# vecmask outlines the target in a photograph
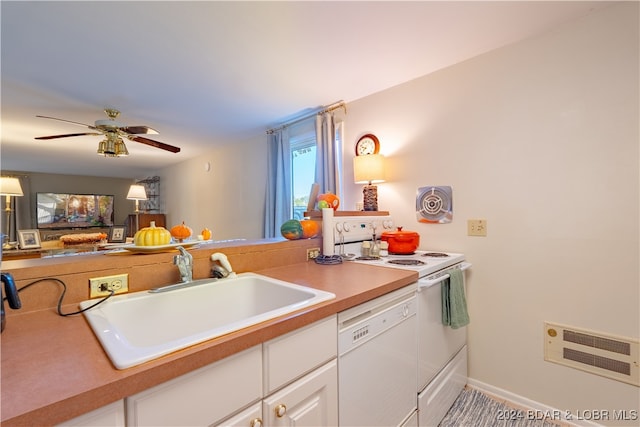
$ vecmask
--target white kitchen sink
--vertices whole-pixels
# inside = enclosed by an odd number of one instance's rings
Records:
[[[139,292],[115,296],[83,313],[116,368],[123,369],[134,366],[195,344],[325,301],[335,298],[334,294],[252,273],[242,273],[235,277],[217,280],[206,279],[193,286],[159,293]],[[80,302],[81,309],[96,303],[96,299]]]

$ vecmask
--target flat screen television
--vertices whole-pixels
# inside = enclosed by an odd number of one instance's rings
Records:
[[[88,194],[37,193],[37,228],[42,229],[108,227],[114,225],[114,195]]]

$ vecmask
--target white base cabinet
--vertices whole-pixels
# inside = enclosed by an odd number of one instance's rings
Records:
[[[337,362],[333,360],[265,399],[260,403],[252,405],[239,413],[217,424],[216,427],[262,427],[303,426],[307,427],[318,426],[338,426],[337,371]]]
[[[261,346],[259,345],[177,378],[137,394],[126,399],[127,413],[127,426],[208,426],[236,411],[262,398],[262,355]]]
[[[124,401],[120,400],[90,412],[57,425],[59,427],[125,427],[125,420]]]
[[[262,403],[260,402],[251,406],[237,414],[215,425],[215,427],[262,427],[264,426],[262,414]]]
[[[265,398],[258,404],[254,404],[215,425],[221,427],[321,426],[338,426],[338,416],[337,337],[337,319],[333,316],[264,343],[263,348],[263,381]]]
[[[309,426],[336,426],[338,420],[337,333],[336,315],[289,333],[137,394],[126,399],[127,426],[232,426],[255,427],[300,425]]]
[[[338,426],[338,405],[337,364],[335,359],[299,380],[263,400],[263,415],[264,425],[278,427],[288,426],[292,427],[297,426]]]

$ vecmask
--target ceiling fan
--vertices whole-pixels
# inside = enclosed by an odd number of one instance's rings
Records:
[[[144,134],[159,134],[156,130],[146,126],[128,126],[116,120],[120,113],[118,110],[108,108],[103,110],[110,119],[96,120],[93,126],[77,122],[52,117],[37,115],[36,117],[62,121],[86,127],[95,132],[90,132],[76,133],[36,137],[37,140],[44,140],[69,137],[89,135],[105,135],[105,139],[99,143],[97,152],[107,157],[116,157],[125,156],[129,154],[122,138],[126,138],[130,140],[175,153],[180,152],[180,148],[144,137],[137,135]]]

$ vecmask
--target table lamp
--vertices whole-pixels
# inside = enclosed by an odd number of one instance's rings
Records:
[[[363,207],[364,211],[378,211],[377,194],[377,187],[372,183],[380,183],[385,181],[384,166],[384,156],[377,154],[371,154],[369,155],[362,155],[354,157],[354,179],[355,183],[365,183],[363,190]]]
[[[23,192],[18,178],[12,177],[0,177],[0,195],[4,195],[6,197],[5,202],[6,224],[6,240],[3,244],[2,249],[11,249],[10,240],[10,226],[12,209],[11,206],[11,196],[23,196]]]
[[[135,184],[130,186],[129,193],[128,191],[127,198],[129,200],[135,200],[135,208],[136,222],[135,229],[133,235],[138,231],[139,227],[139,200],[147,200],[147,194],[146,196],[145,186]]]

